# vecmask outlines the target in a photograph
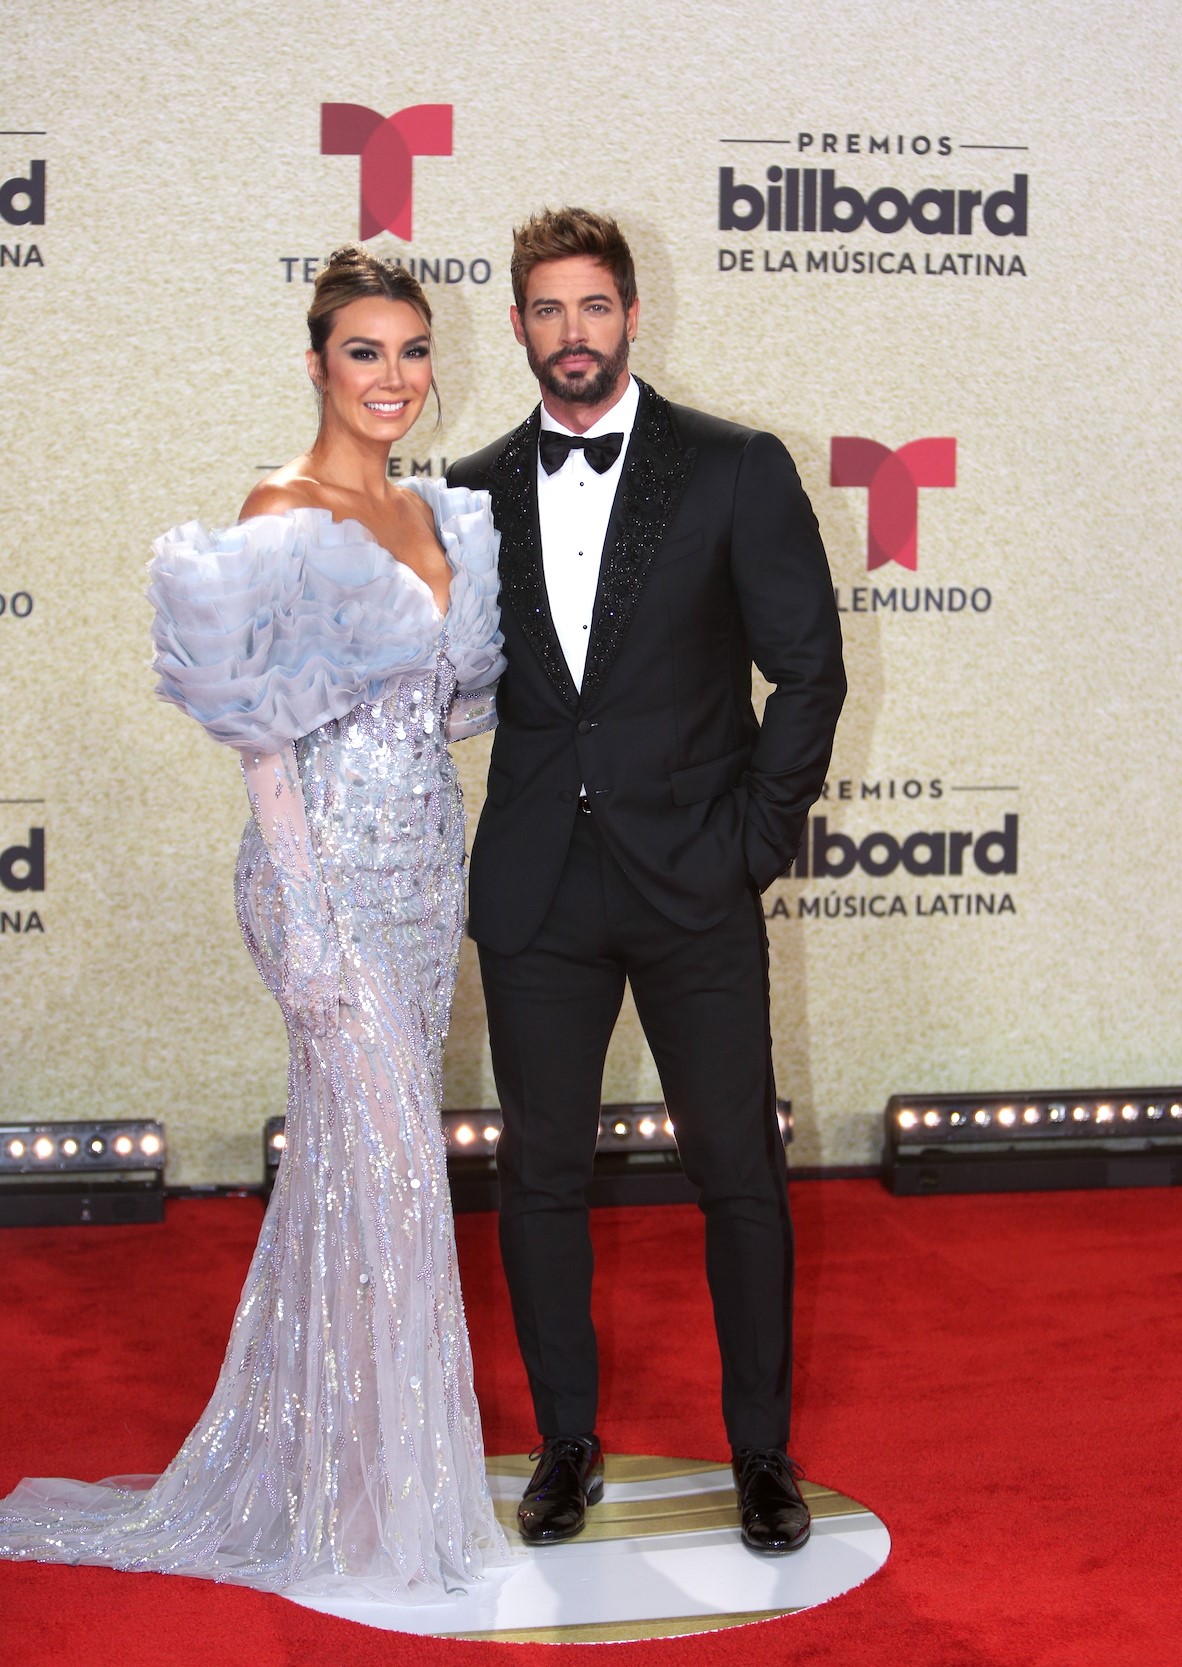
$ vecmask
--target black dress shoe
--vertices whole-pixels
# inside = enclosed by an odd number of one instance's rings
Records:
[[[801,1467],[776,1448],[739,1448],[731,1453],[741,1518],[742,1539],[749,1548],[764,1554],[781,1555],[796,1549],[807,1541],[810,1531],[810,1514],[797,1485],[804,1475]]]
[[[546,1544],[564,1541],[577,1535],[584,1528],[586,1507],[599,1502],[603,1493],[603,1462],[601,1446],[597,1436],[550,1439],[529,1456],[539,1461],[518,1508],[517,1517],[522,1538],[529,1544]]]

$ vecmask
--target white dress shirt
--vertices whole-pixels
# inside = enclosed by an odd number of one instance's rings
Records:
[[[639,387],[631,376],[624,393],[615,405],[588,430],[586,438],[622,431],[624,438],[618,458],[604,474],[595,473],[581,450],[572,451],[562,466],[550,476],[538,461],[538,504],[545,584],[556,633],[576,687],[581,688],[585,668],[591,622],[607,528],[638,406]],[[542,406],[541,428],[565,434],[574,433],[556,421]]]

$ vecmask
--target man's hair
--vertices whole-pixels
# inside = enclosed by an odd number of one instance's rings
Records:
[[[543,210],[515,229],[510,271],[515,301],[519,311],[524,310],[529,273],[539,264],[574,257],[587,257],[604,265],[610,271],[625,311],[630,307],[637,294],[634,262],[627,242],[614,219],[582,208],[569,207],[556,210]]]

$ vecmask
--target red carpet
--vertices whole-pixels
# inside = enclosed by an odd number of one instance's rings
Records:
[[[1182,1333],[1182,1195],[1164,1190],[895,1201],[874,1182],[812,1182],[793,1188],[799,1245],[796,1450],[812,1476],[867,1503],[891,1528],[895,1549],[884,1571],[849,1596],[781,1623],[647,1645],[565,1646],[561,1659],[719,1667],[753,1659],[809,1667],[1170,1667],[1182,1657],[1180,1372]],[[91,1477],[161,1468],[171,1457],[211,1387],[260,1215],[254,1200],[173,1201],[164,1227],[0,1232],[0,1492],[26,1473]],[[486,1667],[555,1659],[548,1647],[416,1640],[323,1618],[278,1598],[191,1580],[0,1563],[0,1661],[7,1667],[371,1667]],[[725,1458],[698,1216],[691,1207],[596,1212],[600,1317],[604,1359],[603,1437],[616,1450]],[[534,1438],[489,1216],[463,1216],[458,1226],[488,1448],[521,1452]]]

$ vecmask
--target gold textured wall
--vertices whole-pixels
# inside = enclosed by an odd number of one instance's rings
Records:
[[[927,0],[895,9],[855,0],[814,8],[741,0],[706,5],[468,3],[95,3],[28,0],[6,12],[0,102],[0,421],[0,853],[45,828],[45,890],[0,888],[1,1116],[164,1115],[174,1183],[256,1180],[263,1117],[283,1108],[283,1029],[237,938],[230,884],[245,805],[234,757],[151,696],[143,564],[155,533],[190,516],[226,523],[260,473],[309,441],[315,414],[302,367],[305,263],[358,232],[358,158],[320,154],[320,105],[355,102],[386,116],[422,102],[453,106],[453,153],[414,162],[413,235],[374,246],[440,264],[436,309],[446,426],[404,444],[404,466],[458,456],[519,420],[535,396],[507,319],[509,226],[538,205],[577,200],[618,214],[638,255],[643,308],[635,368],[668,396],[777,431],[793,451],[822,523],[843,608],[851,689],[821,816],[861,846],[881,869],[911,834],[986,833],[1017,817],[1017,872],[941,874],[869,873],[784,879],[768,895],[779,1088],[796,1104],[799,1162],[871,1162],[890,1092],[1179,1081],[1179,884],[1177,478],[1178,13],[1162,0],[1131,9],[1108,0]],[[990,232],[978,206],[969,231],[720,229],[720,169],[762,195],[771,169],[821,174],[858,193],[1028,189],[1025,235]],[[832,438],[956,438],[956,486],[919,489],[917,566],[867,566],[867,490],[830,484]],[[451,1105],[493,1104],[475,964],[466,951],[448,1063]],[[610,1058],[609,1100],[660,1093],[634,1018],[625,1019]],[[459,749],[470,809],[478,809],[487,742]],[[45,161],[45,216],[14,186]],[[911,847],[916,867],[936,861],[931,839]]]

